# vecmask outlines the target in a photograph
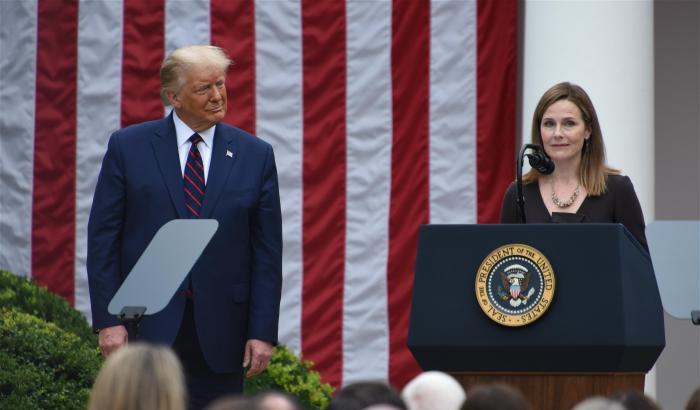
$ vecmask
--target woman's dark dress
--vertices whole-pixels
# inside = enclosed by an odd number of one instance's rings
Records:
[[[620,175],[609,175],[607,179],[607,191],[602,195],[593,197],[587,196],[574,215],[557,213],[550,215],[541,197],[538,182],[534,182],[523,186],[523,193],[525,200],[525,211],[528,223],[574,222],[593,223],[621,223],[635,236],[648,253],[648,247],[645,235],[645,224],[641,208],[633,186],[629,177]],[[515,182],[512,182],[505,194],[501,210],[501,223],[519,223],[517,210]]]

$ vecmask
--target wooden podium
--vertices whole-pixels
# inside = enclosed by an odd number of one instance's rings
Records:
[[[645,373],[651,369],[665,344],[662,306],[650,258],[633,237],[621,224],[532,224],[528,225],[425,225],[420,229],[408,342],[411,352],[424,370],[440,370],[450,373],[467,389],[476,384],[500,382],[515,386],[529,399],[534,409],[569,409],[584,398],[629,389],[643,390]],[[515,244],[534,248],[548,260],[555,279],[553,296],[537,320],[523,326],[517,323],[506,326],[490,318],[482,309],[486,296],[476,297],[477,273],[487,265],[484,260],[498,248]],[[503,259],[503,263],[495,263],[489,289],[498,290],[503,300],[507,299],[498,271],[514,264],[533,267],[538,264]],[[509,317],[519,320],[520,313]],[[525,312],[528,308],[524,306],[517,308]],[[490,316],[498,316],[497,308]]]

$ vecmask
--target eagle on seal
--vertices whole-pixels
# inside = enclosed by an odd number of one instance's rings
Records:
[[[524,265],[514,264],[505,268],[500,274],[501,280],[504,287],[510,294],[513,300],[517,300],[521,298],[528,299],[521,295],[521,292],[525,292],[528,287],[531,274]]]

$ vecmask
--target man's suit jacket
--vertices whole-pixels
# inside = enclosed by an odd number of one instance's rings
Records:
[[[278,181],[272,146],[239,129],[221,123],[216,126],[206,190],[200,217],[218,220],[219,228],[190,273],[196,326],[204,356],[214,372],[240,372],[246,339],[260,339],[276,343],[282,278],[281,273],[282,237]],[[109,302],[159,228],[172,219],[185,218],[184,190],[172,113],[164,119],[137,124],[117,131],[110,138],[95,192],[88,227],[88,252],[87,265],[94,329],[120,324],[118,320],[107,312]],[[139,331],[142,339],[172,345],[178,332],[185,305],[185,293],[177,293],[162,312],[143,318]]]

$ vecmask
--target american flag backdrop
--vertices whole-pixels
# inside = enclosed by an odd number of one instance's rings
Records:
[[[229,110],[226,121],[258,135],[274,146],[279,174],[284,227],[283,290],[280,324],[280,341],[314,362],[325,380],[337,386],[360,380],[383,379],[401,387],[420,370],[406,346],[418,226],[427,223],[488,223],[497,221],[501,197],[515,170],[518,3],[512,0],[1,0],[0,13],[0,268],[34,278],[90,316],[86,271],[86,227],[96,180],[110,133],[120,127],[165,115],[159,96],[159,66],[165,54],[182,45],[209,43],[224,47],[235,61],[228,75]]]

